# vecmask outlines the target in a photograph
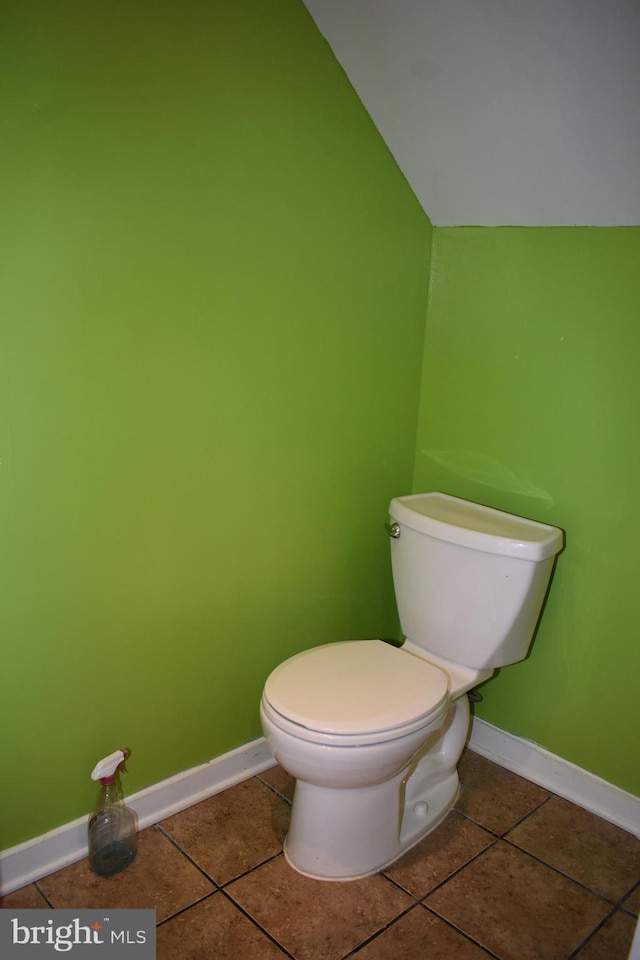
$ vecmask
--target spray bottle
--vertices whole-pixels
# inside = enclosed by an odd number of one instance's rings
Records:
[[[100,780],[100,788],[95,806],[90,816],[88,826],[89,862],[91,870],[98,875],[107,877],[112,876],[127,867],[135,858],[137,850],[136,820],[134,814],[125,805],[118,771],[124,768],[124,761],[129,754],[128,750],[118,750],[98,762],[91,775],[94,781]]]

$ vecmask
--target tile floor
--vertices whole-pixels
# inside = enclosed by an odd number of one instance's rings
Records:
[[[157,912],[157,960],[285,960],[487,960],[626,960],[640,906],[640,840],[469,751],[461,761],[462,794],[455,809],[435,832],[383,873],[351,883],[318,882],[300,876],[287,865],[282,852],[294,783],[278,766],[140,832],[138,858],[125,872],[109,880],[94,877],[83,860],[3,898],[2,907],[108,908],[153,907]]]

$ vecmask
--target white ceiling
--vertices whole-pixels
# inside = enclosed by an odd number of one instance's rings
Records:
[[[623,225],[640,224],[640,0],[304,0],[426,212],[435,225]]]

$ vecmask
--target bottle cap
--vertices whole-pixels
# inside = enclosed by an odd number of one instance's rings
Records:
[[[94,781],[100,780],[104,785],[112,782],[119,767],[124,762],[129,752],[125,750],[118,750],[99,761],[92,772],[91,777]]]

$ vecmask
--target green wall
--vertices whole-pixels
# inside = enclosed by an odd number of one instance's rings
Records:
[[[89,774],[97,759],[123,744],[133,750],[126,787],[130,793],[259,736],[258,703],[265,676],[284,657],[316,643],[397,631],[384,522],[390,497],[411,489],[432,228],[322,37],[299,0],[157,3],[17,0],[4,6],[2,66],[9,96],[3,110],[3,304],[0,322],[1,597],[3,654],[0,705],[2,740],[1,843],[6,848],[84,814],[94,798]]]
[[[549,598],[529,659],[504,669],[483,687],[484,699],[476,714],[502,728],[530,739],[628,791],[640,793],[636,700],[640,661],[638,637],[637,534],[640,528],[638,415],[640,410],[640,322],[640,228],[442,228],[435,229],[414,490],[438,489],[560,526],[566,531],[566,548],[559,558]]]
[[[0,601],[3,658],[0,685],[3,780],[0,847],[8,847],[86,813],[94,795],[88,775],[96,760],[119,745],[131,746],[130,793],[259,736],[257,705],[264,678],[274,665],[296,650],[335,639],[397,632],[384,522],[392,494],[436,488],[560,525],[568,535],[532,655],[486,684],[478,714],[632,791],[640,792],[635,760],[635,681],[638,671],[633,532],[638,529],[637,375],[640,229],[435,229],[421,400],[420,383],[432,230],[336,61],[299,0],[160,3],[17,0],[3,9],[4,149],[0,367]]]

